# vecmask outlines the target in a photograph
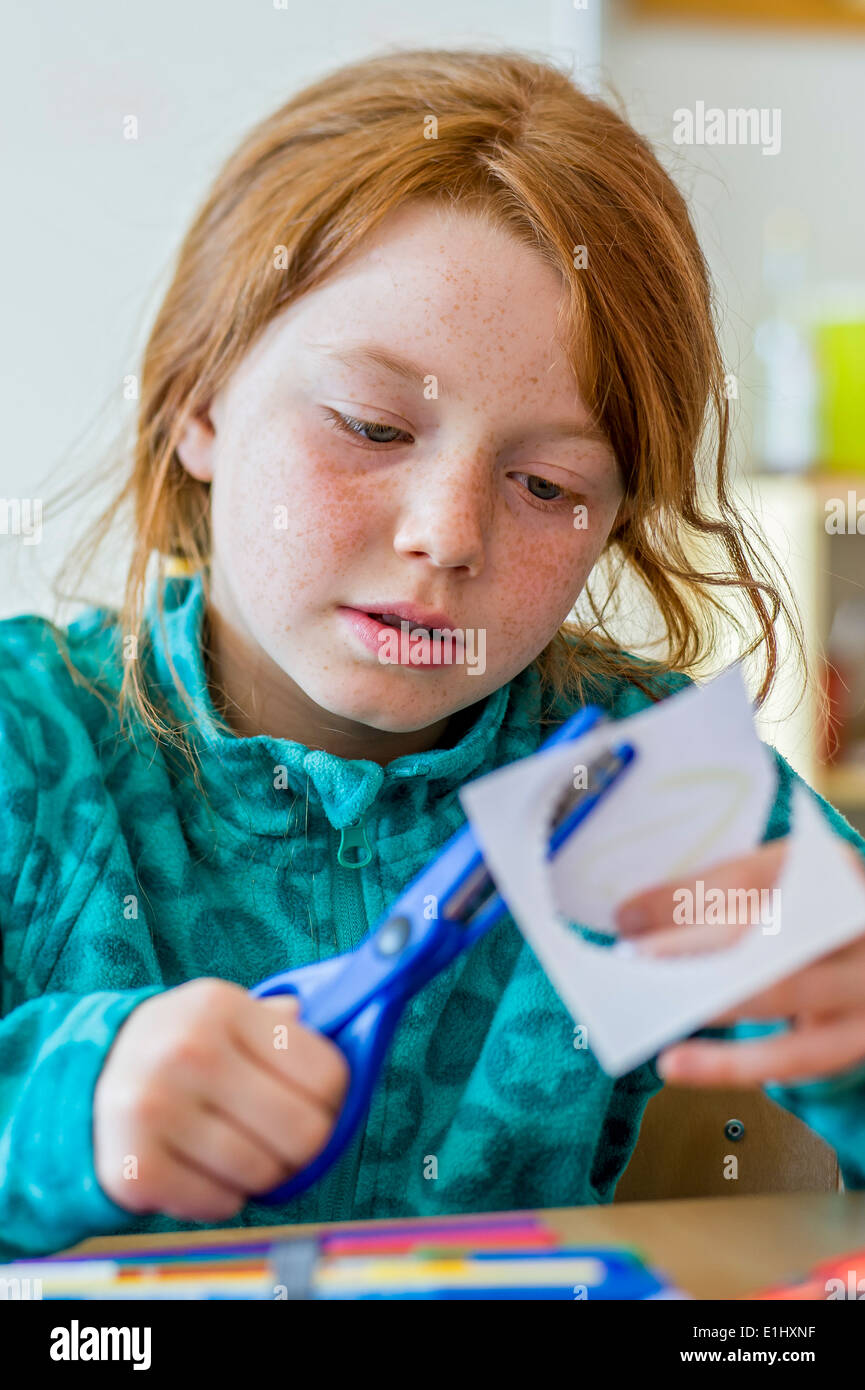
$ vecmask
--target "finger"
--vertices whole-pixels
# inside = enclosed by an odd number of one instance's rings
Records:
[[[635,938],[632,943],[636,955],[656,958],[708,954],[732,945],[739,941],[747,932],[760,929],[747,923],[726,923],[722,924],[696,924],[654,929]]]
[[[238,1049],[230,1058],[219,1079],[219,1090],[203,1097],[203,1107],[216,1111],[281,1168],[295,1170],[303,1166],[324,1147],[333,1129],[335,1115],[321,1099],[300,1088],[242,1049]],[[246,1190],[265,1190],[257,1186]]]
[[[285,1166],[274,1154],[263,1148],[241,1128],[237,1127],[228,1116],[212,1108],[201,1106],[186,1112],[189,1122],[173,1124],[162,1141],[184,1165],[195,1169],[217,1186],[232,1191],[241,1199],[251,1192],[265,1191],[276,1185],[285,1175]]]
[[[172,1148],[170,1142],[164,1140],[158,1149],[163,1175],[160,1185],[165,1194],[159,1198],[158,1211],[179,1220],[222,1222],[230,1219],[245,1205],[246,1197],[235,1188],[224,1184]]]
[[[350,1076],[347,1060],[336,1044],[326,1037],[296,1021],[297,1000],[284,998],[251,1001],[252,1007],[232,1019],[232,1036],[238,1046],[271,1070],[277,1078],[306,1094],[312,1104],[324,1106],[336,1116],[342,1107]]]
[[[729,1023],[738,1018],[752,1019],[789,1017],[811,1014],[837,1014],[856,1009],[865,999],[865,942],[861,938],[852,944],[819,958],[747,999],[729,1008],[708,1021],[712,1025]]]
[[[673,895],[686,887],[693,891],[698,877],[703,881],[705,893],[717,887],[725,891],[728,887],[760,890],[772,887],[779,877],[788,846],[788,836],[761,846],[745,855],[725,860],[710,866],[698,876],[688,872],[622,901],[617,907],[615,917],[617,928],[622,935],[637,935],[662,927],[672,927],[677,923],[673,914],[679,905]]]
[[[829,1078],[865,1060],[865,1013],[858,1011],[808,1026],[797,1026],[789,1032],[754,1041],[730,1042],[692,1041],[667,1050],[658,1058],[658,1069],[665,1080],[687,1085],[748,1086],[777,1083],[795,1084],[801,1081]]]
[[[264,1005],[288,1012],[292,1016],[297,1016],[300,1009],[300,999],[298,995],[290,993],[266,996],[256,1001]]]

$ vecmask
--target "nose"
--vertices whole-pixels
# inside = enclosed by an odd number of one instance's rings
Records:
[[[494,504],[490,461],[479,454],[456,463],[451,459],[447,464],[431,462],[412,470],[407,478],[403,510],[394,543],[396,551],[403,556],[426,556],[438,568],[468,568],[475,576],[483,565],[484,551]]]

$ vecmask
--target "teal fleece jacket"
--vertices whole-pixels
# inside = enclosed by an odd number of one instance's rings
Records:
[[[194,702],[193,730],[211,810],[185,764],[156,745],[143,726],[121,737],[115,710],[70,677],[49,622],[32,613],[0,622],[0,932],[2,936],[2,1003],[0,1007],[0,1256],[48,1253],[97,1234],[194,1229],[206,1224],[127,1212],[105,1196],[94,1173],[92,1106],[96,1081],[121,1024],[143,1000],[195,977],[217,976],[249,988],[268,974],[354,948],[410,881],[466,819],[457,795],[463,783],[535,751],[551,729],[539,722],[541,690],[533,666],[477,704],[475,719],[454,745],[398,758],[386,765],[346,759],[271,736],[238,737],[217,729],[201,651],[202,574],[165,579],[166,632],[156,623],[155,582],[146,598],[150,640],[140,654],[147,682],[187,719],[167,666],[169,651]],[[414,998],[398,1027],[364,1129],[329,1174],[293,1201],[276,1206],[250,1201],[227,1226],[378,1218],[609,1202],[633,1150],[646,1102],[662,1085],[653,1060],[617,1080],[607,1077],[589,1050],[575,1048],[573,1022],[514,924],[509,916]],[[835,1146],[848,1187],[865,1186],[865,1067],[827,1081],[768,1091]],[[125,654],[115,612],[91,607],[66,629],[72,662],[87,677],[118,687]],[[623,683],[592,695],[617,719],[651,702],[631,684]],[[792,771],[778,753],[779,788],[765,839],[787,833]],[[817,797],[831,825],[865,855],[865,843],[839,813]],[[673,674],[657,688],[661,698],[688,682]]]

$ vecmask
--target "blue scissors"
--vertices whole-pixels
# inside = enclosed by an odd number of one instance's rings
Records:
[[[406,1003],[455,957],[475,944],[508,910],[493,881],[469,823],[450,838],[433,861],[410,884],[357,949],[279,973],[257,984],[250,993],[259,998],[288,993],[299,997],[299,1021],[325,1035],[340,1047],[350,1067],[348,1094],[327,1144],[312,1162],[281,1185],[254,1199],[267,1204],[287,1201],[313,1184],[339,1157],[366,1113],[385,1054]],[[621,743],[606,750],[587,767],[586,787],[567,787],[554,809],[547,858],[551,858],[623,773],[636,754],[631,744]],[[580,737],[605,717],[601,709],[588,705],[565,722],[542,744],[540,751]],[[438,916],[430,919],[425,913],[431,893],[438,906]]]

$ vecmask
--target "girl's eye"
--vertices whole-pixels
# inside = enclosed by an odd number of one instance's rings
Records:
[[[333,427],[373,444],[388,444],[394,442],[401,436],[407,440],[413,438],[404,431],[380,422],[359,420],[328,408],[328,416]],[[364,431],[376,432],[370,434]]]
[[[555,495],[553,496],[535,493],[530,491],[530,495],[543,507],[552,508],[558,507],[562,501],[570,501],[572,495],[557,485],[549,482],[536,475],[514,474],[517,478],[526,480],[527,484],[539,484],[542,489],[551,489]]]

